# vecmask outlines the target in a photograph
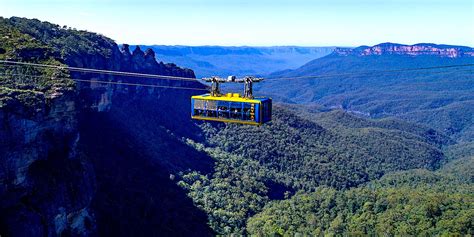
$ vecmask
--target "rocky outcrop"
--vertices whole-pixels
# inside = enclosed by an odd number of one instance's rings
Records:
[[[158,87],[130,86],[94,83],[79,83],[77,88],[78,98],[81,98],[79,120],[80,143],[81,151],[87,154],[96,173],[97,191],[92,201],[92,205],[95,212],[98,233],[102,236],[207,236],[212,234],[206,223],[207,219],[203,212],[197,209],[183,191],[169,177],[187,169],[201,170],[206,174],[212,166],[212,159],[204,155],[198,154],[180,141],[177,137],[192,135],[195,128],[190,121],[189,114],[190,96],[203,91],[179,90],[171,87],[205,88],[194,79],[194,71],[187,69],[183,69],[173,64],[166,64],[156,61],[154,51],[150,49],[143,50],[137,46],[131,53],[128,45],[124,45],[119,51],[117,46],[110,48],[114,59],[106,62],[114,64],[87,64],[101,60],[83,58],[84,66],[90,68],[170,76],[189,77],[186,81],[143,76],[133,77],[127,76],[87,74],[71,75],[89,79],[93,79],[105,81],[109,80],[139,84],[154,85]],[[100,55],[91,55],[90,57],[103,57]]]
[[[166,87],[184,87],[205,88],[198,82],[191,79],[195,77],[193,70],[180,68],[174,64],[166,64],[156,61],[153,49],[147,49],[144,53],[138,46],[131,53],[128,45],[124,44],[119,51],[117,46],[111,49],[114,60],[110,61],[104,58],[100,55],[94,55],[82,58],[80,63],[76,64],[77,60],[71,60],[72,64],[69,66],[79,66],[89,68],[127,72],[155,75],[173,76],[190,78],[190,80],[175,80],[164,77],[162,78],[142,76],[138,77],[132,76],[124,76],[101,74],[85,73],[72,73],[72,77],[78,77],[85,79],[104,81],[116,81],[137,84],[154,85],[159,87],[131,87],[111,84],[92,82],[91,83],[85,82],[78,83],[78,89],[79,97],[84,98],[88,98],[88,100],[82,100],[81,107],[86,108],[93,108],[99,111],[108,111],[118,94],[127,94],[131,100],[136,99],[145,95],[152,97],[158,98],[164,93],[170,92]]]
[[[124,65],[128,65],[130,64],[132,60],[132,56],[130,52],[129,45],[127,44],[123,44],[121,47],[120,52],[122,55],[122,60]]]
[[[195,233],[211,235],[206,223],[206,216],[195,207],[185,193],[169,179],[171,172],[176,172],[192,166],[211,167],[211,160],[204,157],[197,163],[185,158],[190,149],[167,131],[172,130],[177,133],[189,133],[193,128],[181,126],[189,119],[189,97],[196,92],[167,88],[175,86],[205,87],[196,81],[192,70],[180,68],[173,64],[166,64],[156,61],[152,50],[142,51],[139,47],[131,53],[127,44],[120,48],[111,40],[96,34],[65,29],[48,23],[20,18],[12,18],[5,20],[26,35],[31,35],[33,41],[49,50],[46,55],[69,66],[160,75],[188,77],[190,81],[163,80],[155,78],[122,76],[105,74],[70,72],[70,77],[86,80],[126,82],[140,84],[155,85],[159,87],[128,86],[94,82],[77,82],[76,86],[71,86],[72,80],[62,84],[47,83],[39,89],[33,85],[23,88],[25,83],[16,84],[16,78],[0,83],[0,236],[62,236],[129,235],[157,236],[161,233],[168,235],[189,236]],[[22,50],[21,59],[33,62],[41,62],[34,50]],[[73,43],[61,40],[69,36],[79,40]],[[185,152],[183,157],[174,154],[174,149]],[[15,57],[16,50],[11,50],[6,53]],[[158,139],[153,143],[146,143],[157,135]],[[168,136],[167,141],[159,140],[161,136]],[[143,143],[148,144],[140,149],[135,148]],[[102,118],[106,118],[104,123],[96,124]],[[114,122],[116,126],[109,127],[109,122]],[[152,122],[143,124],[145,118]],[[166,111],[174,111],[175,117]],[[46,76],[39,71],[37,76]],[[5,23],[2,17],[0,25]],[[152,112],[146,108],[153,108]]]
[[[94,214],[88,209],[94,193],[94,177],[92,169],[78,153],[76,145],[80,137],[77,125],[77,114],[74,91],[59,95],[55,94],[46,99],[41,93],[37,93],[38,102],[33,109],[19,101],[11,100],[0,107],[0,226],[0,230],[7,236],[61,236],[67,233],[78,236],[85,236],[95,233],[95,224]]]
[[[336,55],[345,56],[352,55],[359,56],[382,55],[407,55],[411,56],[430,55],[452,58],[465,57],[474,57],[474,49],[469,47],[459,46],[444,45],[428,44],[424,44],[406,45],[390,43],[383,43],[371,47],[367,46],[363,46],[352,49],[348,48],[336,48],[334,52]]]

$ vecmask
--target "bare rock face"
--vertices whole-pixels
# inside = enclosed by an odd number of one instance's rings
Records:
[[[123,55],[125,56],[129,55],[127,56],[131,56],[130,49],[129,50],[129,46],[128,44],[124,44],[121,46],[121,50],[120,50]]]
[[[148,60],[152,59],[154,59],[152,60],[156,62],[155,57],[155,51],[154,53],[153,49],[149,48],[145,51],[144,55],[147,61]]]
[[[93,171],[86,165],[84,160],[76,151],[76,145],[79,139],[79,135],[77,127],[77,112],[73,92],[62,94],[56,94],[47,100],[39,95],[42,100],[33,112],[19,101],[12,101],[0,107],[0,206],[2,213],[0,217],[1,228],[7,236],[61,236],[67,233],[79,236],[85,236],[95,233],[94,220],[94,214],[88,211],[94,188]]]
[[[384,55],[406,55],[410,56],[431,55],[443,57],[453,58],[464,57],[474,57],[474,49],[469,47],[459,46],[444,45],[428,44],[424,44],[406,45],[390,43],[383,43],[371,47],[365,46],[358,47],[353,49],[343,48],[337,48],[334,53],[341,56],[355,55],[356,56]]]
[[[145,51],[144,55],[144,59],[146,67],[150,67],[151,68],[155,67],[159,67],[159,65],[156,60],[155,57],[155,52],[150,48],[149,48]]]
[[[129,45],[127,44],[123,44],[121,47],[120,51],[122,55],[122,57],[124,64],[130,64],[132,60],[132,56],[130,52]]]
[[[76,60],[72,60],[70,66],[74,66],[107,70],[156,75],[187,77],[191,79],[196,77],[194,73],[191,69],[181,68],[174,64],[165,64],[161,62],[157,62],[155,58],[155,52],[149,48],[143,52],[141,48],[137,47],[131,52],[128,44],[123,44],[120,49],[116,46],[109,50],[112,52],[111,59],[107,59],[100,55],[93,55],[81,58],[80,63]],[[91,108],[100,112],[109,111],[119,95],[127,94],[130,100],[141,98],[145,95],[150,97],[159,98],[166,89],[145,87],[131,87],[102,83],[93,82],[89,83],[80,83],[78,89],[79,97],[88,99],[81,101],[81,107],[86,108]],[[183,86],[190,87],[203,88],[202,84],[195,81],[172,80],[165,78],[138,77],[96,74],[88,74],[72,73],[72,77],[80,77],[83,79],[88,79],[102,81],[106,81],[110,80],[128,83],[175,87]]]
[[[132,55],[131,69],[134,71],[138,71],[140,66],[144,64],[145,63],[144,52],[139,48],[141,47],[137,47],[133,50]]]

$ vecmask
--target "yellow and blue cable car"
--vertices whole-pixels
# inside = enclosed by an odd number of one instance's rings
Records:
[[[261,125],[271,120],[272,116],[272,100],[269,98],[261,97],[253,97],[252,92],[252,82],[256,82],[262,80],[261,78],[246,77],[242,79],[236,79],[232,76],[225,80],[217,77],[207,78],[203,79],[212,82],[211,93],[193,96],[191,98],[191,115],[192,119],[211,121],[246,124],[251,125]],[[219,83],[223,82],[241,82],[245,83],[245,91],[243,96],[237,93],[233,93],[221,94],[219,90]]]

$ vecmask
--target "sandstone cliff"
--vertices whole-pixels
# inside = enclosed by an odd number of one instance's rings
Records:
[[[407,45],[391,43],[382,43],[371,47],[365,46],[358,47],[353,49],[343,48],[336,48],[334,52],[335,54],[343,56],[350,55],[364,56],[375,55],[408,55],[412,56],[429,55],[433,55],[443,57],[455,58],[460,57],[474,57],[474,49],[472,48],[461,46],[442,45],[430,44],[423,44]]]
[[[123,132],[131,129],[129,123],[140,123],[140,114],[148,112],[135,108],[140,104],[156,107],[155,132],[164,132],[176,122],[183,121],[183,116],[161,116],[163,111],[183,107],[188,101],[176,99],[179,94],[188,99],[193,92],[184,92],[163,88],[134,87],[85,82],[75,83],[68,78],[92,79],[102,81],[117,81],[170,86],[190,86],[204,88],[199,82],[149,79],[41,69],[30,67],[14,67],[1,65],[0,85],[0,235],[15,236],[52,236],[127,235],[135,233],[146,235],[154,233],[153,229],[183,235],[198,231],[206,235],[205,216],[193,209],[192,203],[168,178],[171,173],[193,165],[182,159],[169,159],[173,155],[163,153],[163,145],[154,144],[163,160],[151,160],[158,155],[113,153],[112,151],[134,144],[139,144],[140,135]],[[156,61],[152,50],[143,51],[137,47],[132,54],[126,44],[121,49],[111,40],[103,36],[83,31],[78,31],[45,22],[20,18],[1,19],[0,30],[6,40],[0,42],[0,59],[90,68],[186,77],[194,78],[194,71]],[[157,202],[147,203],[148,217],[140,217],[136,211],[151,198]],[[152,176],[139,178],[142,169],[151,169]],[[118,122],[124,127],[109,127],[109,123]],[[134,173],[134,180],[141,179],[142,183],[133,183],[129,177]],[[125,197],[131,195],[136,198],[124,204]],[[176,220],[175,215],[186,216],[181,223]],[[167,199],[183,201],[165,205]],[[143,195],[136,194],[136,190],[143,190]],[[186,228],[186,222],[194,224]],[[120,134],[130,137],[116,137]],[[178,139],[174,146],[180,146]],[[169,141],[177,138],[170,136]],[[111,180],[123,180],[118,183]],[[95,133],[102,129],[102,134]]]

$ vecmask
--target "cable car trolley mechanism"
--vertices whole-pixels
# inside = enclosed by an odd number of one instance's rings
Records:
[[[261,97],[253,97],[252,84],[263,80],[263,78],[257,78],[249,76],[241,78],[237,78],[234,76],[230,76],[226,79],[214,76],[209,78],[203,78],[204,81],[211,82],[211,91],[207,94],[192,96],[191,99],[191,113],[192,119],[236,123],[252,125],[260,125],[271,120],[272,110],[272,102],[271,98]],[[219,86],[220,83],[244,83],[244,94],[234,93],[221,94]]]

